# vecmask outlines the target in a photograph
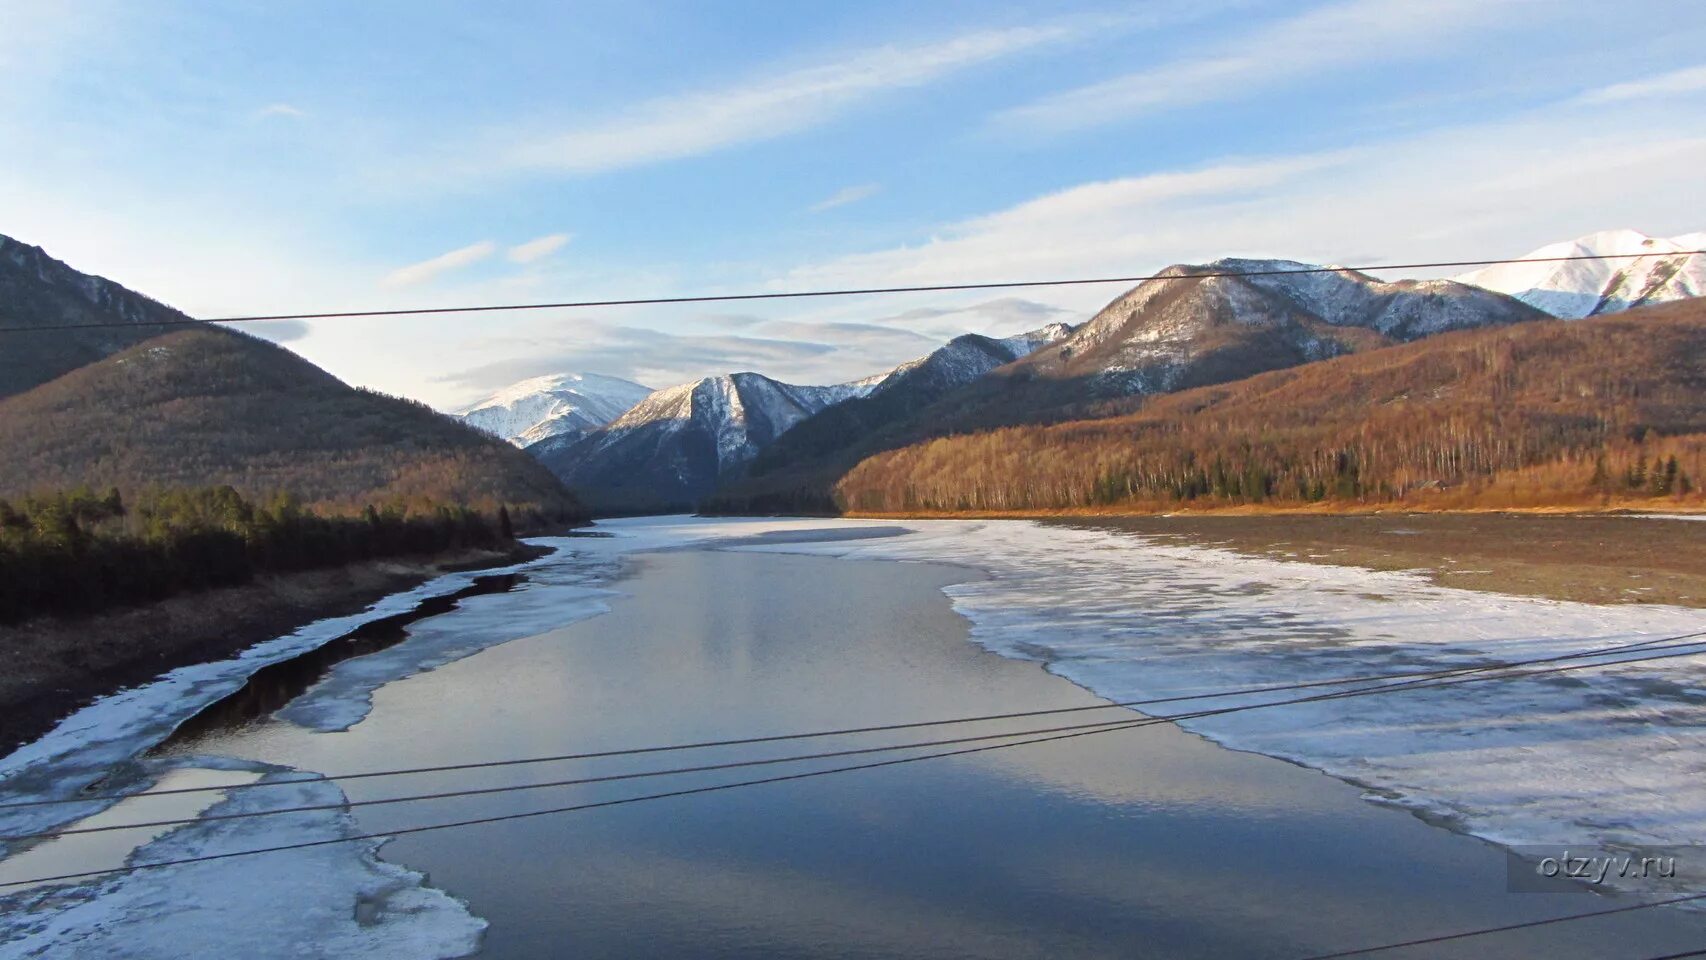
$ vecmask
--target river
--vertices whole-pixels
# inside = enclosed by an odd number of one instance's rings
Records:
[[[792,781],[397,837],[368,865],[390,879],[357,898],[355,922],[383,930],[396,956],[577,957],[1079,957],[1284,958],[1592,909],[1623,901],[1579,893],[1509,893],[1503,851],[1368,798],[1363,789],[1295,764],[1230,749],[1167,725]],[[728,540],[636,552],[568,540],[562,564],[578,550],[621,558],[599,570],[597,611],[588,611],[584,567],[560,618],[552,610],[550,561],[522,575],[517,589],[488,590],[412,626],[399,645],[321,669],[326,678],[267,716],[208,719],[154,750],[150,762],[178,777],[224,767],[254,776],[416,767],[1024,710],[1092,706],[1103,701],[1033,661],[1003,657],[974,643],[943,590],[983,578],[972,566],[735,551]],[[288,907],[319,881],[288,852],[222,862],[219,873],[174,887],[174,872],[136,873],[100,930],[75,931],[37,889],[0,956],[26,956],[44,944],[150,957],[184,950],[162,912],[209,949],[249,936],[253,955],[336,955],[360,940],[325,940]],[[984,725],[424,776],[345,781],[351,801],[1086,722],[1073,714]],[[847,764],[840,759],[385,806],[359,806],[345,816],[360,834],[608,800]],[[1706,944],[1706,920],[1686,912],[1648,911],[1426,948],[1430,957],[1527,957],[1594,944],[1593,955],[1638,957]],[[804,521],[779,526],[785,541],[837,537]],[[93,904],[122,894],[100,884],[58,893]],[[36,851],[29,869],[49,872],[73,861]],[[490,631],[504,622],[528,627],[511,639]]]

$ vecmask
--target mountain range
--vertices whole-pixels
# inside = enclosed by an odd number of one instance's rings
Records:
[[[813,423],[812,436],[866,432],[873,423],[967,383],[1069,333],[1070,326],[1057,324],[1003,339],[965,334],[922,358],[858,381],[829,386],[801,386],[782,383],[755,373],[739,373],[705,379],[656,392],[603,428],[580,438],[554,437],[527,448],[584,496],[596,510],[633,511],[688,508],[743,471],[749,463],[779,439],[799,436],[802,424]]]
[[[1508,296],[1447,280],[1384,282],[1354,271],[1300,272],[1320,269],[1292,261],[1226,259],[1203,265],[1175,265],[1122,295],[1068,335],[952,389],[910,397],[852,428],[833,412],[800,425],[717,494],[715,508],[734,511],[832,510],[834,482],[868,456],[938,436],[1025,423],[1047,422],[1128,409],[1146,396],[1237,380],[1261,373],[1406,342],[1442,332],[1544,319],[1547,315]]]
[[[1663,239],[1610,230],[1535,250],[1536,263],[1498,265],[1451,280],[1386,282],[1362,273],[1289,261],[1231,259],[1173,266],[1121,295],[1081,325],[1054,324],[1007,339],[965,334],[918,359],[856,381],[825,386],[791,385],[751,371],[714,376],[657,391],[614,377],[572,372],[523,381],[466,407],[457,421],[409,401],[354,389],[280,346],[218,327],[199,326],[180,312],[110,281],[80,273],[26,243],[0,238],[0,440],[11,456],[0,468],[0,496],[71,483],[131,486],[226,482],[253,493],[286,489],[310,500],[345,504],[387,497],[428,497],[480,504],[529,505],[541,515],[571,516],[580,508],[566,481],[603,512],[638,512],[701,506],[740,511],[834,509],[838,481],[871,457],[943,436],[1130,414],[1155,398],[1455,333],[1568,317],[1589,317],[1697,296],[1703,289],[1702,233]],[[1546,260],[1557,256],[1658,254],[1624,261]]]
[[[1568,322],[1556,319],[1455,332],[1160,396],[1125,415],[959,434],[878,452],[834,481],[834,508],[872,513],[1100,510],[1169,511],[1198,504],[1401,504],[1442,508],[1575,507],[1697,498],[1706,474],[1706,300],[1687,300]]]
[[[867,391],[875,384],[859,382],[829,386],[790,385],[755,373],[737,373],[707,378],[654,392],[605,426],[586,434],[553,436],[527,447],[527,451],[584,494],[595,508],[623,512],[687,507],[714,489],[721,478],[798,422],[833,404]]]
[[[1666,255],[1618,261],[1563,261],[1495,266],[1453,279],[1387,282],[1362,273],[1282,260],[1225,259],[1202,265],[1178,264],[1123,294],[1077,328],[1060,323],[1010,340],[964,335],[925,357],[860,382],[816,394],[748,372],[658,391],[601,428],[544,438],[527,449],[605,510],[651,510],[700,503],[737,511],[829,509],[832,483],[868,456],[936,436],[1131,411],[1148,398],[1405,343],[1442,333],[1564,317],[1589,316],[1699,295],[1706,258],[1685,252],[1700,247],[1706,235],[1694,234],[1663,240],[1623,229],[1537,249],[1529,258],[1658,252]]]

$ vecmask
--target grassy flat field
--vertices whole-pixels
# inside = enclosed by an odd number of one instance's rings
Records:
[[[1418,571],[1445,586],[1596,603],[1658,603],[1706,607],[1706,520],[1679,520],[1616,514],[1550,514],[1452,513],[1336,515],[1290,513],[1269,515],[1112,516],[1052,519],[1045,522],[1123,531],[1282,559],[1350,565],[1375,569]]]

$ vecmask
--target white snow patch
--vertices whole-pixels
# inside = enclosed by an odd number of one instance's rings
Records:
[[[466,423],[522,446],[558,435],[579,436],[603,426],[646,398],[651,392],[650,388],[623,379],[583,373],[567,373],[533,378],[513,384],[466,407],[456,415]]]
[[[1540,247],[1520,259],[1539,262],[1514,262],[1485,267],[1457,278],[1462,282],[1509,294],[1553,315],[1573,319],[1699,296],[1706,292],[1706,255],[1698,254],[1706,234],[1692,233],[1668,239],[1649,236],[1633,229],[1619,229],[1600,232]],[[1558,260],[1571,257],[1606,257],[1602,259]]]

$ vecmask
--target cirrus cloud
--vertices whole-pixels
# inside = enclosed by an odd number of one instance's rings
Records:
[[[568,243],[571,239],[571,235],[566,233],[557,233],[544,236],[510,247],[506,253],[506,258],[512,262],[520,264],[529,264],[548,256]]]
[[[490,241],[481,241],[392,271],[383,278],[382,285],[389,287],[403,287],[417,285],[431,280],[444,273],[462,268],[489,258],[496,250],[496,245]]]

